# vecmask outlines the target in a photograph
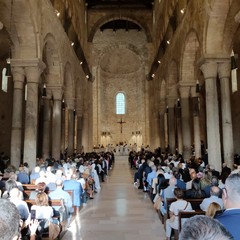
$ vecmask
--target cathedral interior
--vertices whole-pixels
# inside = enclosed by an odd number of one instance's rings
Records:
[[[238,68],[240,49],[240,0],[234,0],[60,0],[0,0],[0,64],[1,72],[0,111],[0,151],[9,157],[12,164],[17,165],[22,161],[27,162],[32,166],[36,157],[52,157],[59,159],[60,153],[67,149],[69,156],[75,152],[88,152],[100,146],[129,144],[138,146],[147,145],[153,150],[159,147],[172,153],[177,150],[186,160],[194,153],[196,157],[201,157],[201,141],[208,150],[209,162],[219,171],[223,162],[232,167],[234,154],[240,154],[240,143],[239,72]]]

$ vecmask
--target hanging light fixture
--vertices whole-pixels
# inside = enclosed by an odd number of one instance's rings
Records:
[[[233,70],[238,68],[236,62],[235,56],[233,51],[232,49],[231,58],[231,70]]]
[[[201,88],[198,80],[197,79],[196,86],[196,93],[200,93]]]
[[[42,95],[43,99],[45,97],[47,97],[46,86],[46,84],[44,82]]]
[[[237,83],[237,70],[238,68],[236,62],[235,56],[233,51],[232,49],[231,58],[231,72],[232,88],[232,92],[236,92],[238,90]]]
[[[6,77],[11,77],[12,76],[10,62],[10,58],[7,59],[6,72]]]
[[[65,102],[63,98],[62,101],[62,109],[65,110]]]
[[[177,107],[180,108],[181,107],[180,100],[178,97],[177,103]]]

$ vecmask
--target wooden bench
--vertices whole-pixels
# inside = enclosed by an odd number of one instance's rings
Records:
[[[25,193],[25,197],[28,198],[30,197],[31,191],[33,191],[37,189],[37,185],[31,184],[24,184],[22,185],[24,190],[23,193]],[[73,201],[73,191],[71,190],[64,190],[69,193],[69,194],[72,198]],[[48,194],[53,191],[48,191],[46,193]]]
[[[24,190],[36,190],[37,189],[37,185],[33,184],[22,184]]]
[[[205,215],[205,211],[199,210],[195,210],[197,211],[179,211],[178,215],[179,221],[179,234],[182,228],[182,224],[183,226],[182,221],[183,219],[190,218],[196,215]]]
[[[49,200],[49,206],[63,206],[63,201],[61,200]],[[35,201],[35,200],[28,199],[24,201],[27,203],[27,204],[29,208],[30,211],[31,207],[31,206],[36,204]]]
[[[200,204],[202,203],[203,199],[183,199],[185,200],[190,203],[191,203],[192,209],[195,210],[200,210]],[[167,218],[171,217],[169,215],[169,210],[171,203],[175,202],[177,200],[174,198],[167,198],[166,200],[166,204]]]
[[[170,210],[169,210],[171,203],[172,203],[176,201],[176,198],[167,198],[166,201],[166,212],[168,212],[164,215],[166,216],[161,216],[161,218],[163,218],[164,229],[166,230],[166,220],[170,218]],[[191,203],[193,210],[199,211],[200,209],[200,204],[202,203],[203,199],[183,199],[185,200],[190,203]],[[161,212],[159,214],[163,215],[161,213]]]
[[[49,205],[53,207],[55,206],[59,206],[59,207],[63,206],[63,201],[61,200],[49,200]],[[30,212],[31,210],[31,206],[35,205],[35,200],[33,200],[29,199],[24,201],[27,203],[29,210]],[[41,238],[42,239],[49,239],[49,233],[48,231],[42,235]],[[61,222],[59,221],[59,223],[60,231],[59,236],[62,230],[65,225],[65,222]],[[58,217],[52,217],[54,218],[60,220],[61,219]]]

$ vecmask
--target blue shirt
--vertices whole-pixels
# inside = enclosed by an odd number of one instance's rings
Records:
[[[240,209],[228,209],[230,210],[226,210],[221,214],[217,215],[215,218],[216,219],[221,223],[222,223],[227,230],[231,233],[234,238],[234,240],[240,240],[240,229],[239,225],[240,219]]]
[[[64,190],[72,190],[73,192],[73,205],[77,207],[81,206],[81,197],[83,192],[81,184],[75,180],[71,179],[72,180],[65,180],[64,183]]]
[[[18,181],[23,184],[29,184],[29,178],[28,174],[27,174],[24,172],[19,172],[17,175],[17,181]]]
[[[181,189],[184,190],[186,190],[186,183],[178,179],[177,180],[176,186]]]
[[[57,189],[49,193],[49,198],[52,200],[58,200],[63,199],[64,203],[69,210],[73,209],[72,208],[72,199],[69,193],[63,190],[64,189],[57,188]],[[58,210],[57,208],[54,209]]]
[[[156,179],[156,171],[155,170],[151,172],[147,175],[147,181],[149,185],[152,185],[152,181],[155,177]]]

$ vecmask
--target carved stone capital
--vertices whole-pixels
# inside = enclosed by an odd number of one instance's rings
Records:
[[[218,65],[217,62],[213,61],[209,62],[206,62],[202,64],[200,68],[204,75],[205,80],[209,79],[210,78],[216,78],[217,76]]]
[[[222,78],[230,78],[231,70],[231,68],[230,59],[229,62],[223,62],[218,64],[218,72],[220,80]]]
[[[190,94],[190,87],[188,86],[180,86],[179,90],[181,98],[189,98]]]

